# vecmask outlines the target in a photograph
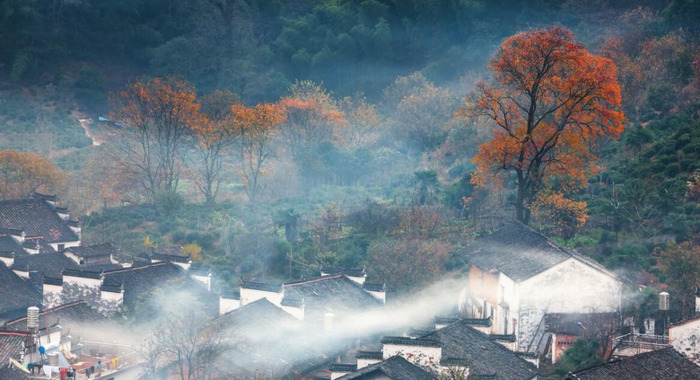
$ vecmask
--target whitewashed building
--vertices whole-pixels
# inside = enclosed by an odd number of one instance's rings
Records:
[[[622,283],[615,275],[593,260],[565,247],[560,246],[519,222],[511,222],[491,234],[482,237],[466,247],[464,254],[470,265],[468,283],[460,297],[459,308],[463,315],[474,318],[492,318],[491,334],[515,335],[515,350],[525,352],[543,354],[549,339],[544,327],[544,317],[546,313],[599,313],[620,312]]]

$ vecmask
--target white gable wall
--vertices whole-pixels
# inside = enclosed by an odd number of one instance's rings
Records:
[[[430,347],[414,345],[390,344],[384,343],[382,349],[383,355],[383,359],[386,360],[393,356],[400,355],[405,359],[415,364],[423,366],[440,363],[442,352],[442,347]]]
[[[696,360],[700,359],[700,318],[678,325],[670,326],[668,330],[669,338],[669,343],[673,346],[675,350],[686,356],[692,360]]]
[[[519,319],[517,329],[518,346],[522,349],[531,341],[536,329],[545,313],[580,313],[603,312],[615,312],[619,311],[621,299],[621,283],[615,278],[573,257],[550,268],[545,271],[519,283],[517,287],[518,311]]]

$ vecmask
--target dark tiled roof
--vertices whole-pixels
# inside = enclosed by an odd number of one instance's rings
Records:
[[[617,313],[546,313],[544,319],[545,331],[560,334],[574,335],[576,336],[584,334],[588,330],[595,328],[600,328],[606,326],[615,327],[618,323],[618,318]]]
[[[56,252],[54,248],[44,239],[40,237],[27,237],[22,245],[25,250],[38,250],[38,253],[45,253]]]
[[[0,379],[5,380],[26,380],[30,379],[27,373],[15,368],[7,367],[2,367],[0,370]]]
[[[341,274],[336,274],[297,282],[283,284],[285,297],[304,299],[306,320],[320,320],[326,312],[331,311],[338,314],[359,312],[376,308],[383,306],[383,303],[364,291],[360,285]]]
[[[534,366],[501,345],[490,340],[487,335],[476,330],[463,321],[460,321],[451,325],[435,331],[422,337],[439,342],[442,348],[442,356],[446,358],[463,359],[469,363],[470,376],[482,376],[495,375],[494,379],[501,380],[528,380],[537,376],[537,370]]]
[[[111,243],[102,243],[104,244],[91,245],[87,246],[71,247],[67,248],[66,250],[71,252],[77,256],[82,257],[93,257],[108,256],[117,251],[117,247]]]
[[[42,295],[28,282],[24,281],[8,268],[4,264],[0,263],[0,320],[13,318],[26,312],[26,308],[30,306],[40,306],[42,302]]]
[[[43,200],[39,199],[24,199],[20,200],[10,200],[0,201],[0,227],[4,228],[19,229],[23,230],[29,236],[40,236],[48,242],[52,243],[78,241],[79,239],[67,224],[58,216],[53,207]]]
[[[357,370],[357,365],[355,364],[339,363],[334,363],[329,366],[329,369],[333,372],[353,372]]]
[[[383,355],[382,351],[368,351],[358,350],[356,353],[355,358],[360,359],[370,359],[381,360],[383,359]]]
[[[353,277],[362,277],[366,275],[366,272],[364,268],[346,269],[348,268],[334,267],[328,266],[321,268],[320,272],[327,274],[327,275],[342,274]]]
[[[467,324],[471,326],[484,326],[489,327],[493,324],[491,318],[465,318],[461,320]]]
[[[409,362],[405,359],[399,356],[395,356],[386,360],[363,368],[355,372],[342,376],[337,380],[364,379],[374,379],[382,375],[394,380],[423,380],[436,379],[438,377]]]
[[[61,286],[63,283],[63,278],[61,277],[45,277],[44,276],[43,281],[44,284]]]
[[[119,270],[124,268],[122,265],[109,262],[110,263],[103,263],[85,264],[78,266],[79,270],[90,272],[103,272]]]
[[[419,329],[411,328],[408,333],[407,336],[415,338],[429,334],[430,332],[434,331],[434,328],[423,329]]]
[[[31,343],[32,338],[30,333],[26,332],[0,331],[0,366],[6,366],[10,358],[19,359],[20,352],[24,349],[25,345]]]
[[[278,326],[288,325],[296,327],[301,327],[301,321],[281,309],[273,304],[264,297],[220,316],[218,320],[222,323],[224,327],[233,328],[237,330],[243,331],[257,325],[256,330],[263,331],[269,330],[273,334]]]
[[[689,360],[681,354],[670,347],[654,351],[640,354],[627,358],[610,362],[605,364],[580,371],[566,377],[567,380],[679,380],[700,379],[700,367]]]
[[[214,321],[220,323],[219,331],[225,331],[225,335],[246,343],[235,350],[235,362],[240,364],[240,371],[249,372],[248,376],[242,375],[236,376],[242,378],[254,378],[254,372],[261,367],[281,373],[301,373],[310,368],[316,368],[320,365],[325,364],[334,356],[323,353],[318,340],[309,340],[310,331],[305,330],[303,322],[276,306],[266,299],[262,298],[220,316]]]
[[[280,305],[285,306],[296,307],[300,307],[304,305],[304,301],[301,299],[293,299],[288,297],[284,297],[281,301]]]
[[[30,271],[36,271],[44,276],[56,278],[61,276],[62,271],[67,268],[77,268],[77,264],[72,260],[60,252],[52,252],[50,253],[44,253],[29,255],[15,259],[12,269],[29,272]]]
[[[141,266],[137,266],[104,272],[104,279],[103,284],[109,286],[118,286],[123,284],[124,294],[124,305],[128,307],[133,307],[141,298],[149,293],[153,290],[162,286],[167,282],[178,279],[184,279],[186,276],[183,270],[176,265],[168,262],[157,263]]]
[[[151,256],[152,260],[165,261],[183,263],[188,263],[191,261],[191,257],[189,256],[176,255],[156,253],[153,253]]]
[[[435,324],[451,324],[456,322],[460,319],[456,317],[436,316],[434,320]]]
[[[222,291],[220,294],[221,297],[227,299],[240,300],[240,292],[235,291],[225,292]]]
[[[515,281],[525,280],[553,266],[573,257],[568,250],[552,242],[544,236],[519,222],[510,222],[494,232],[488,235],[479,238],[465,248],[464,253],[469,263],[483,270],[487,271],[495,269],[503,273]]]
[[[4,257],[17,257],[28,254],[24,250],[15,239],[8,235],[0,235],[0,251],[4,254],[10,253],[14,256],[8,256],[4,255]]]
[[[367,291],[380,292],[384,292],[385,290],[385,285],[383,282],[382,284],[376,283],[369,283],[365,282],[364,284],[363,282],[363,288]]]
[[[62,272],[63,275],[66,276],[86,278],[95,279],[101,279],[102,275],[102,271],[92,271],[84,270],[81,268],[76,268],[73,267],[69,268],[64,268]]]
[[[515,342],[516,338],[514,334],[492,334],[488,335],[488,338],[493,341],[510,342]]]
[[[439,347],[442,345],[438,341],[431,339],[412,338],[408,337],[390,336],[385,336],[379,341],[383,344],[388,344],[405,345],[412,346],[435,347]]]
[[[77,301],[58,306],[53,308],[42,311],[39,315],[39,327],[52,326],[59,322],[63,323],[67,322],[84,323],[97,323],[106,322],[107,318],[92,308],[84,301]],[[6,322],[1,328],[6,330],[27,331],[27,316]]]
[[[33,198],[41,200],[44,200],[52,202],[56,202],[59,200],[58,199],[57,195],[42,194],[40,193],[35,192],[34,191]]]
[[[240,285],[241,288],[259,290],[278,293],[282,288],[282,284],[274,284],[257,282],[247,281],[243,281]]]

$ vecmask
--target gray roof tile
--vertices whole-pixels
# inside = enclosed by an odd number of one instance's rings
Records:
[[[517,282],[525,280],[574,256],[573,252],[552,242],[548,238],[519,222],[510,222],[488,235],[480,237],[466,247],[463,251],[469,263],[485,271],[497,270],[506,275]],[[598,264],[597,269],[602,269]]]
[[[5,319],[13,319],[26,313],[26,308],[30,306],[40,306],[42,302],[42,296],[29,282],[24,281],[8,268],[4,264],[0,263],[0,320]]]
[[[580,371],[566,377],[567,380],[679,380],[700,379],[700,367],[670,347],[650,352],[639,354],[631,357],[610,362]]]
[[[19,229],[25,232],[28,237],[35,237],[40,236],[49,243],[56,243],[78,241],[78,237],[68,225],[65,221],[60,218],[53,207],[47,201],[40,199],[23,199],[19,200],[8,200],[0,201],[0,228]]]
[[[420,338],[433,340],[439,342],[442,348],[442,357],[446,358],[467,360],[471,376],[485,376],[496,375],[492,378],[498,380],[528,380],[537,376],[537,370],[534,366],[501,345],[490,340],[488,336],[476,330],[462,320],[453,324],[430,333]]]
[[[437,379],[438,377],[409,362],[405,359],[399,356],[395,356],[386,360],[363,368],[355,372],[342,376],[337,380],[366,379],[375,379],[379,376],[383,375],[393,380],[426,380]]]

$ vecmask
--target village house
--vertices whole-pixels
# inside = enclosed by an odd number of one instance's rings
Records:
[[[467,286],[460,297],[459,311],[467,317],[492,319],[491,333],[515,336],[515,347],[517,351],[534,353],[542,356],[545,352],[550,338],[544,326],[545,313],[586,313],[619,312],[620,308],[622,283],[615,275],[596,262],[572,250],[559,245],[519,222],[510,222],[490,234],[479,238],[465,248],[463,253],[470,266]]]
[[[572,346],[576,340],[581,338],[588,339],[593,339],[601,343],[601,349],[606,352],[600,352],[601,357],[610,357],[614,344],[613,340],[619,331],[619,315],[615,313],[545,313],[545,331],[551,335],[550,343],[547,351],[553,364],[560,360],[564,352]]]
[[[50,376],[57,377],[62,370],[66,371],[71,370],[83,379],[100,360],[105,361],[103,374],[109,374],[117,379],[128,373],[132,373],[140,368],[140,364],[133,353],[125,354],[126,345],[122,345],[118,352],[114,348],[113,335],[106,339],[102,336],[106,330],[116,329],[116,325],[88,305],[83,301],[77,301],[42,311],[35,307],[29,307],[25,316],[7,322],[0,327],[0,356],[4,357],[3,366],[0,370],[0,379],[44,379]]]
[[[4,264],[0,263],[0,323],[17,318],[25,314],[28,307],[41,305],[41,293],[28,282],[23,280]]]
[[[626,358],[611,361],[607,363],[569,374],[563,380],[679,380],[700,379],[700,367],[692,362],[672,348],[670,347],[636,355]]]
[[[668,343],[680,353],[700,366],[700,316],[671,325],[668,328]]]
[[[472,326],[472,323],[481,328],[485,326],[482,320],[437,318],[434,330],[429,331],[419,330],[411,330],[415,333],[408,336],[386,336],[380,339],[381,349],[377,351],[357,350],[356,363],[336,363],[331,366],[331,380],[357,378],[350,376],[355,373],[364,374],[363,370],[399,356],[413,364],[429,370],[434,374],[457,373],[469,378],[485,378],[497,380],[527,380],[536,378],[538,372],[537,367],[506,347],[509,343],[507,337],[486,334]]]
[[[376,379],[399,380],[428,380],[439,379],[439,377],[413,364],[402,357],[397,355],[386,360],[362,367],[358,370],[354,365],[332,365],[331,369],[334,373],[341,374],[347,370],[347,374],[334,378],[330,380],[365,380]]]
[[[383,284],[369,284],[365,282],[366,274],[362,271],[337,271],[331,274],[322,270],[322,276],[314,278],[280,284],[275,284],[246,281],[241,283],[239,292],[233,293],[221,293],[220,298],[220,312],[224,313],[260,299],[265,298],[277,306],[298,318],[313,323],[332,324],[335,319],[340,320],[352,315],[382,308],[385,301],[385,290]]]
[[[54,196],[44,195],[35,193],[33,198],[0,201],[0,228],[19,231],[18,241],[24,247],[31,250],[48,246],[54,251],[62,251],[66,248],[80,246],[80,241],[81,230],[77,221],[70,220],[67,209],[57,206],[58,198]]]
[[[59,278],[43,277],[43,307],[48,308],[64,303],[79,300],[84,300],[91,306],[106,315],[125,309],[133,310],[141,303],[148,302],[148,298],[155,295],[158,291],[166,288],[179,289],[184,293],[194,294],[193,298],[201,301],[207,312],[213,315],[218,314],[218,298],[209,291],[201,282],[191,278],[186,270],[176,263],[165,261],[151,262],[144,262],[136,263],[130,267],[107,270],[93,271],[69,268],[63,269]]]

